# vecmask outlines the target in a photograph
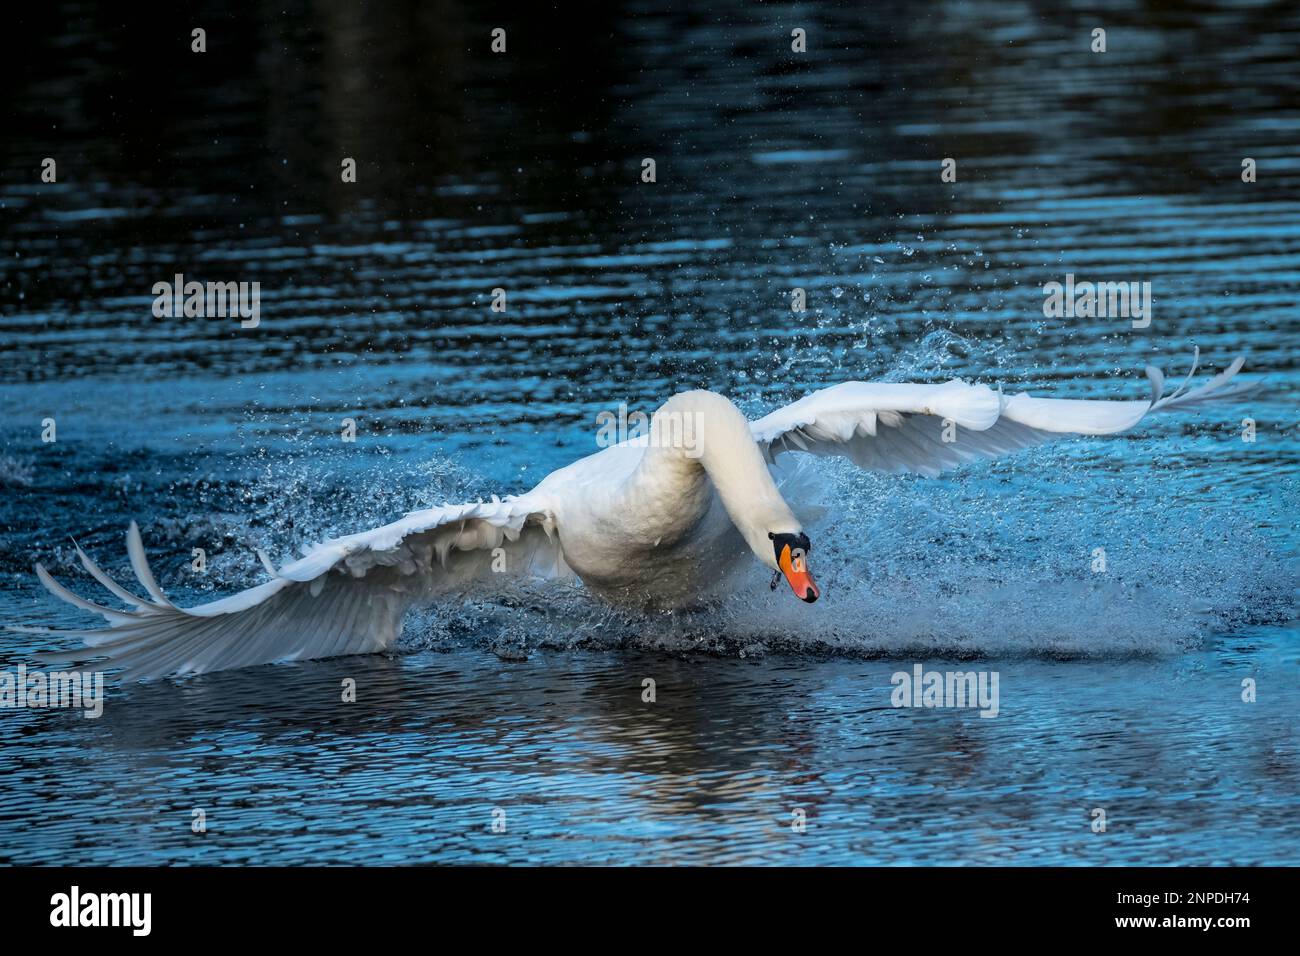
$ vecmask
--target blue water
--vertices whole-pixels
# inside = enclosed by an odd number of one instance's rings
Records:
[[[0,860],[17,863],[849,863],[1283,864],[1300,862],[1296,362],[1300,333],[1300,84],[1293,67],[1300,11],[1237,5],[1039,12],[995,2],[849,8],[731,4],[691,15],[633,2],[593,15],[517,14],[507,58],[487,55],[488,14],[454,3],[436,19],[398,7],[360,17],[341,4],[209,16],[215,36],[250,36],[262,54],[215,42],[205,60],[172,49],[167,19],[118,21],[72,3],[20,15],[0,186],[0,620],[78,626],[89,622],[35,585],[32,561],[85,586],[69,537],[128,579],[122,532],[137,518],[160,580],[177,601],[198,601],[261,581],[256,547],[282,560],[307,541],[370,527],[429,504],[517,492],[595,447],[596,415],[624,404],[646,412],[683,387],[723,390],[753,415],[845,379],[938,382],[957,376],[1058,396],[1144,398],[1147,362],[1180,378],[1196,345],[1215,372],[1241,352],[1268,387],[1241,406],[1150,421],[1128,435],[1067,441],[931,479],[866,475],[841,462],[823,466],[832,516],[810,528],[823,599],[811,608],[769,589],[763,568],[720,610],[648,618],[614,612],[570,591],[418,611],[394,655],[279,665],[113,689],[101,719],[53,710],[0,710]],[[151,316],[152,284],[179,272],[200,280],[261,282],[263,324]],[[1042,286],[1066,276],[1153,283],[1154,321],[1045,319]],[[891,674],[924,668],[998,672],[1001,712],[891,707]],[[10,670],[51,641],[7,634],[0,657]],[[357,184],[338,183],[338,156],[359,156]],[[39,183],[39,157],[59,157],[59,183]],[[1087,52],[1099,16],[1110,37],[1106,55]],[[791,27],[809,29],[810,54],[789,53]],[[958,183],[939,182],[942,157],[958,157]],[[657,157],[658,183],[639,182],[642,157]],[[809,312],[791,314],[789,289],[807,289]],[[1258,182],[1240,181],[1241,157],[1257,159]],[[509,290],[505,315],[488,309],[496,286]],[[193,547],[208,551],[206,574],[189,570]],[[343,418],[359,425],[354,445],[339,440]],[[44,418],[57,420],[57,442],[40,441]]]

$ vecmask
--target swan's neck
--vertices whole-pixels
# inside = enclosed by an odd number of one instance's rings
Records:
[[[708,391],[693,391],[676,394],[655,413],[651,423],[649,446],[638,471],[642,479],[689,488],[706,474],[731,519],[753,551],[768,567],[777,567],[769,533],[800,532],[801,526],[778,491],[762,454],[751,433],[749,422],[728,398]]]

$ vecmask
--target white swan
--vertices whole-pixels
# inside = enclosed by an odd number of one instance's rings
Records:
[[[518,577],[576,577],[598,597],[617,604],[669,609],[700,602],[719,589],[734,587],[747,550],[807,603],[820,595],[806,564],[811,544],[772,476],[775,457],[786,451],[847,456],[865,469],[933,475],[948,467],[1041,443],[1060,433],[1105,435],[1131,428],[1150,412],[1193,407],[1246,394],[1255,386],[1230,382],[1243,365],[1241,358],[1201,387],[1186,391],[1197,365],[1177,392],[1163,398],[1163,374],[1147,368],[1154,394],[1150,402],[1038,399],[1022,392],[1009,399],[981,384],[875,384],[851,382],[824,389],[750,423],[725,396],[694,390],[673,396],[654,414],[648,434],[599,451],[552,473],[526,494],[499,500],[426,509],[379,528],[314,545],[299,560],[277,569],[259,552],[271,578],[261,585],[207,604],[180,609],[165,596],[150,571],[135,522],[126,535],[130,562],[149,599],[134,595],[109,578],[78,546],[77,553],[88,574],[132,609],[120,611],[83,599],[61,585],[38,563],[35,574],[56,597],[106,618],[109,628],[71,632],[15,626],[16,631],[79,636],[89,648],[39,655],[50,663],[99,659],[126,680],[190,674],[276,661],[381,651],[395,642],[407,607],[440,595],[492,588]]]

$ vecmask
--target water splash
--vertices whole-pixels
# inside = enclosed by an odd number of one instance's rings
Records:
[[[1157,480],[1144,496],[1124,497],[1132,477],[1113,470],[1076,468],[1058,451],[1049,450],[973,469],[957,480],[931,481],[865,474],[839,462],[829,466],[828,491],[838,506],[832,519],[812,525],[813,561],[825,594],[812,609],[766,587],[768,574],[757,562],[741,592],[719,606],[699,611],[646,615],[609,608],[572,589],[535,589],[504,604],[436,609],[413,618],[404,642],[406,647],[447,647],[478,639],[504,657],[513,658],[538,648],[634,648],[671,653],[753,656],[768,653],[879,657],[896,656],[1106,658],[1177,654],[1198,647],[1213,631],[1285,621],[1295,615],[1296,562],[1278,553],[1277,543],[1254,526],[1249,503],[1202,512],[1189,501],[1172,508]],[[1026,495],[1027,472],[1059,474],[1060,485],[1038,484]],[[1086,511],[1077,506],[1084,499],[1097,505]]]

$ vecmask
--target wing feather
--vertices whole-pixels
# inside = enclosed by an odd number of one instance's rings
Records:
[[[266,560],[271,579],[241,592],[191,608],[179,608],[166,597],[150,568],[137,524],[130,523],[126,547],[132,569],[152,601],[141,599],[115,582],[77,546],[78,558],[91,577],[132,609],[120,610],[89,601],[60,584],[38,563],[36,576],[53,595],[77,608],[103,616],[110,626],[95,630],[13,627],[9,630],[81,639],[85,647],[39,654],[46,663],[98,662],[95,666],[117,668],[120,680],[139,680],[205,672],[281,660],[307,659],[383,650],[399,636],[403,614],[414,601],[447,591],[489,588],[513,577],[572,577],[553,532],[555,520],[546,502],[524,497],[464,505],[448,505],[412,513],[384,527],[317,544],[298,560],[277,569]],[[506,574],[492,574],[492,551],[500,546],[507,552]]]
[[[1187,391],[1199,362],[1199,349],[1193,357],[1192,371],[1175,392],[1164,397],[1164,375],[1157,368],[1146,369],[1153,393],[1150,401],[1117,401],[1038,398],[1023,392],[1008,399],[986,386],[955,380],[937,385],[848,382],[815,392],[752,423],[750,431],[771,460],[785,451],[801,451],[815,455],[848,457],[864,469],[892,473],[916,473],[931,477],[971,460],[994,457],[1046,442],[1061,434],[1104,435],[1125,431],[1153,412],[1194,409],[1255,393],[1260,384],[1233,381],[1245,362],[1241,357],[1200,387]],[[948,432],[951,442],[943,439],[948,424],[957,426]]]

